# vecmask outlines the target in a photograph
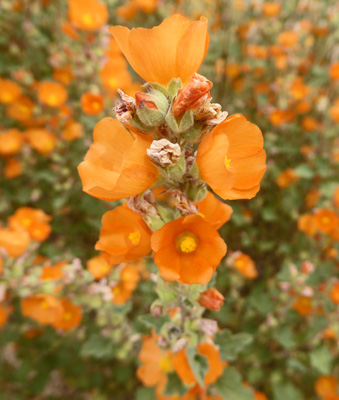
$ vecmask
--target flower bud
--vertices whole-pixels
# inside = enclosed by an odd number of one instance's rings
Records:
[[[137,115],[142,123],[148,126],[155,127],[159,125],[163,122],[169,106],[169,103],[167,98],[164,94],[156,90],[152,90],[147,93],[137,92],[135,95],[136,101]]]
[[[213,86],[212,82],[211,82],[201,75],[194,73],[189,82],[189,83],[179,90],[176,98],[173,104],[173,112],[174,116],[180,115],[183,111],[192,110],[196,110],[200,108],[207,102],[211,99],[210,90]]]
[[[199,302],[200,305],[210,310],[220,311],[220,308],[223,306],[224,302],[224,297],[217,289],[213,288],[210,288],[204,292],[200,295]]]

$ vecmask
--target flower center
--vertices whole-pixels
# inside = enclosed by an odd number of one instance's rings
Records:
[[[171,359],[167,356],[165,356],[165,357],[161,359],[160,364],[160,369],[164,372],[171,372],[173,369],[173,367]]]
[[[141,236],[140,232],[134,232],[130,233],[128,237],[132,244],[135,245],[139,244]]]
[[[330,220],[330,218],[328,217],[322,217],[322,223],[325,225],[329,224]]]
[[[82,20],[85,25],[89,26],[93,24],[93,18],[91,14],[87,13],[83,15]]]
[[[228,156],[225,156],[225,166],[227,170],[230,168],[231,160],[226,157]]]
[[[49,308],[49,305],[47,301],[46,300],[42,300],[44,301],[41,301],[40,306],[41,309],[45,309]]]
[[[190,253],[195,251],[197,246],[198,240],[192,233],[188,232],[184,232],[176,238],[177,246],[180,251],[186,253]]]
[[[69,321],[72,319],[72,314],[70,312],[66,312],[64,315],[64,320]]]

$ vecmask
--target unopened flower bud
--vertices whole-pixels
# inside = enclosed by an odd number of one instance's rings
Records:
[[[201,319],[200,322],[200,327],[204,334],[210,337],[215,335],[214,334],[218,331],[218,326],[217,321],[216,321],[209,319]]]
[[[161,139],[159,140],[154,140],[151,145],[151,147],[147,150],[147,154],[153,162],[163,167],[170,166],[174,165],[181,157],[181,150],[179,144],[174,144],[166,139]]]
[[[224,302],[224,297],[217,289],[213,288],[210,288],[204,292],[200,295],[199,302],[199,304],[206,308],[210,310],[220,311],[220,308],[223,306]]]
[[[211,99],[210,90],[213,86],[212,82],[207,79],[201,75],[194,73],[187,85],[180,89],[179,90],[176,98],[173,104],[173,112],[174,116],[180,115],[183,111],[192,110],[196,110],[200,108],[207,102]]]
[[[120,122],[124,124],[130,124],[130,122],[134,115],[136,110],[136,103],[133,97],[126,95],[122,90],[118,89],[118,92],[121,97],[121,103],[119,103],[116,107],[112,108],[116,115],[116,119]]]
[[[137,115],[142,123],[146,125],[146,126],[155,127],[159,125],[163,122],[169,106],[169,103],[167,98],[164,94],[156,90],[152,90],[148,93],[138,92],[135,95],[136,101]]]

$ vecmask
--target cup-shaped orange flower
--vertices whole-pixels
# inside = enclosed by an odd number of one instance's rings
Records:
[[[118,264],[124,262],[135,261],[151,252],[150,240],[151,234],[150,230],[139,214],[131,210],[125,205],[114,208],[115,209],[104,214],[102,221],[102,227],[99,240],[95,245],[96,250],[101,250],[107,252],[110,256],[108,259],[110,264]]]
[[[78,28],[85,31],[94,31],[101,28],[108,20],[108,10],[106,5],[102,2],[98,0],[68,0],[69,8],[69,17],[71,22]]]
[[[209,385],[213,383],[221,376],[224,369],[224,366],[220,356],[219,352],[215,346],[207,342],[198,345],[197,348],[199,353],[207,358],[208,366],[209,368],[204,378],[204,384]],[[183,349],[173,356],[173,365],[175,370],[180,378],[185,384],[189,385],[197,382],[196,378],[189,364],[188,358],[186,354],[186,349]]]
[[[193,22],[183,16],[177,15],[173,15],[164,20],[160,25],[151,29],[138,28],[130,30],[126,27],[120,26],[111,27],[110,31],[133,69],[144,79],[149,82],[156,82],[163,85],[167,85],[173,78],[181,78],[183,83],[187,83],[194,72],[197,72],[206,54],[208,46],[209,38],[207,31],[207,20],[203,17],[198,21]]]
[[[26,298],[22,300],[21,305],[22,315],[28,317],[42,324],[53,324],[62,318],[63,312],[63,307],[61,301],[57,298],[53,296],[46,294],[37,294]]]
[[[210,280],[221,260],[226,253],[227,247],[225,243],[212,225],[204,220],[201,216],[194,214],[186,217],[182,217],[166,224],[160,229],[154,232],[151,239],[151,243],[154,254],[154,260],[163,278],[170,281],[178,281],[182,283],[193,284],[205,284]]]
[[[82,309],[78,306],[69,301],[66,297],[61,298],[61,302],[63,309],[62,315],[53,323],[54,328],[64,330],[70,330],[76,327],[81,323],[82,317]]]
[[[46,214],[43,210],[30,208],[31,207],[20,207],[8,220],[8,224],[10,228],[15,229],[23,229],[27,231],[30,235],[32,240],[41,241],[45,241],[51,232],[51,228],[49,224],[51,217]]]
[[[2,247],[8,252],[9,256],[14,257],[18,257],[22,255],[26,250],[30,242],[30,236],[27,232],[23,230],[0,228],[0,248]]]
[[[197,155],[197,162],[198,168],[202,177],[213,190],[217,194],[225,200],[244,199],[249,199],[254,197],[260,188],[260,182],[266,170],[266,154],[263,148],[263,137],[259,128],[255,125],[251,123],[241,114],[235,114],[227,119],[215,128],[203,139],[198,148]]]
[[[147,155],[146,151],[150,146],[154,138],[152,137],[137,135],[134,137],[117,121],[108,117],[101,120],[96,126],[93,133],[94,141],[86,155],[85,160],[79,165],[78,169],[82,182],[84,191],[89,194],[97,198],[108,201],[113,201],[128,197],[132,197],[144,191],[148,188],[157,180],[158,172],[156,168],[151,162]]]

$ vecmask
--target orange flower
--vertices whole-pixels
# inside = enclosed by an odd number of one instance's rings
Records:
[[[262,6],[262,11],[264,15],[269,17],[273,17],[277,16],[280,12],[281,10],[281,6],[279,3],[269,2],[265,2]]]
[[[3,247],[8,252],[9,256],[14,257],[18,257],[22,255],[26,250],[30,242],[30,237],[27,231],[2,228],[0,226],[0,247]]]
[[[337,62],[330,65],[329,73],[331,80],[339,80],[339,62]]]
[[[126,27],[116,26],[109,29],[133,69],[145,80],[151,82],[156,82],[165,86],[170,82],[172,78],[181,78],[183,83],[187,83],[194,72],[197,72],[207,52],[209,38],[207,31],[207,20],[203,17],[198,21],[192,22],[183,16],[177,15],[173,15],[167,18],[158,26],[151,29],[138,28],[130,30]]]
[[[316,394],[323,398],[331,397],[332,396],[336,396],[338,392],[337,391],[338,381],[335,377],[331,376],[329,376],[323,375],[325,376],[320,376],[315,383],[315,388]]]
[[[333,197],[333,202],[336,207],[339,208],[339,186],[338,186],[335,191]]]
[[[209,288],[209,289],[202,293],[201,294],[199,300],[199,304],[204,307],[210,310],[213,310],[220,311],[220,308],[223,306],[224,302],[224,297],[217,289],[213,288]]]
[[[117,15],[121,18],[128,20],[129,20],[133,19],[136,15],[138,11],[138,7],[136,5],[134,1],[127,1],[126,3],[119,7],[115,10]]]
[[[147,156],[146,149],[150,147],[154,137],[137,135],[133,138],[129,132],[117,121],[110,118],[105,118],[96,125],[93,133],[94,141],[89,150],[83,162],[79,165],[78,169],[82,182],[84,191],[89,194],[102,200],[113,201],[128,197],[132,197],[144,191],[149,187],[157,180],[158,172]]]
[[[215,128],[203,139],[198,148],[197,153],[197,165],[202,177],[213,190],[217,194],[225,200],[242,199],[249,199],[255,196],[260,188],[260,181],[266,170],[266,155],[263,149],[263,138],[260,129],[255,125],[247,121],[245,117],[239,114],[235,114],[227,119]]]
[[[129,209],[125,203],[124,205],[117,207],[113,210],[105,213],[102,219],[102,226],[99,240],[96,244],[95,248],[106,252],[110,255],[109,262],[112,264],[117,264],[136,260],[148,254],[151,250],[150,240],[151,232],[150,230],[139,214]]]
[[[51,132],[45,129],[33,128],[35,129],[30,129],[25,132],[26,137],[30,145],[37,151],[42,155],[46,155],[50,154],[56,145],[57,141],[57,137]]]
[[[31,119],[33,114],[34,104],[31,99],[27,96],[22,95],[15,101],[9,104],[6,111],[7,115],[14,119],[19,121],[25,123],[29,122]]]
[[[254,394],[254,396],[255,400],[268,400],[267,396],[262,392],[258,391],[257,390]]]
[[[126,90],[126,88],[133,82],[127,68],[127,65],[123,57],[116,57],[118,58],[108,60],[100,70],[100,77],[103,87],[113,95],[115,95],[118,89]]]
[[[296,299],[293,305],[293,309],[301,315],[304,316],[306,316],[312,313],[313,309],[312,303],[312,299],[310,297],[302,296]]]
[[[112,302],[117,305],[121,304],[125,304],[132,296],[132,290],[127,289],[123,284],[119,284],[111,288],[113,297]]]
[[[89,92],[85,92],[81,97],[81,105],[82,109],[86,114],[90,115],[94,115],[98,114],[102,112],[104,108],[104,99],[101,95],[97,95]]]
[[[138,367],[137,372],[137,376],[143,384],[145,386],[150,387],[158,385],[162,383],[167,373],[173,371],[172,358],[172,353],[168,351],[164,351],[160,349],[156,342],[154,338],[150,337],[146,337],[143,341],[141,350],[139,354],[139,359],[142,365]]]
[[[214,228],[199,215],[191,215],[177,219],[166,224],[160,229],[154,232],[151,239],[151,243],[154,254],[154,260],[163,278],[170,281],[178,281],[182,283],[195,284],[205,284],[210,280],[221,260],[226,253],[227,248],[225,243]]]
[[[242,275],[248,279],[255,279],[258,275],[258,273],[255,266],[255,262],[247,255],[243,253],[239,253],[234,260],[234,266]]]
[[[69,66],[65,66],[67,67],[59,68],[55,68],[53,74],[53,78],[58,81],[62,84],[66,86],[70,84],[74,78],[73,72]]]
[[[71,22],[73,22],[76,27],[82,30],[89,31],[94,31],[100,29],[104,25],[105,25],[108,19],[108,13],[107,6],[102,2],[98,0],[68,0],[69,10],[69,17]]]
[[[14,128],[6,131],[1,132],[0,135],[0,155],[5,156],[13,155],[18,153],[21,149],[23,142],[23,136],[20,132],[20,131]]]
[[[67,123],[61,134],[61,135],[64,139],[68,141],[72,141],[77,139],[83,136],[83,127],[80,123],[73,120],[71,120],[67,122]]]
[[[204,385],[209,385],[215,382],[222,374],[224,367],[219,352],[215,346],[207,342],[197,345],[199,353],[207,358],[209,368],[205,376],[204,381]],[[175,370],[182,381],[183,382],[188,385],[195,383],[197,383],[196,379],[189,365],[188,359],[186,353],[186,349],[183,349],[173,356],[172,362]]]
[[[4,174],[5,178],[10,179],[12,179],[21,175],[22,173],[22,169],[21,165],[17,159],[15,158],[8,158],[6,161],[6,163],[4,169]]]
[[[335,122],[339,122],[339,99],[337,99],[332,107],[331,106],[329,111],[331,119]]]
[[[59,262],[54,265],[44,266],[41,273],[40,278],[41,280],[46,281],[53,280],[62,279],[64,275],[63,272],[63,267],[68,264],[62,260],[61,262]]]
[[[301,124],[302,128],[307,132],[310,132],[319,129],[320,126],[317,120],[314,118],[310,116],[307,116],[303,118]]]
[[[333,286],[330,292],[330,298],[335,304],[339,304],[339,282],[336,282]]]
[[[233,210],[230,206],[217,199],[211,192],[207,192],[207,193],[204,199],[198,203],[195,204],[197,208],[199,215],[205,219],[208,222],[217,230],[227,222],[230,220]]]
[[[0,303],[0,329],[5,325],[8,319],[10,313],[10,309],[9,308],[4,306]]]
[[[315,212],[314,219],[316,228],[320,230],[321,232],[328,233],[335,229],[339,224],[339,218],[337,214],[330,210],[326,209],[320,209]]]
[[[106,259],[106,258],[101,255],[100,255],[90,259],[87,263],[87,267],[88,269],[91,273],[95,280],[96,279],[100,279],[108,275],[112,269],[112,265],[110,265]]]
[[[11,103],[16,100],[18,99],[21,94],[21,90],[20,86],[16,83],[9,80],[0,79],[0,103],[7,104]]]
[[[309,213],[308,213],[301,215],[298,220],[298,229],[303,232],[310,236],[312,236],[314,235],[316,231],[316,227],[314,215]]]
[[[21,308],[23,316],[28,317],[40,323],[41,324],[52,325],[62,317],[63,313],[63,307],[61,301],[57,298],[53,296],[46,294],[37,294],[26,298],[21,301]]]
[[[289,30],[281,33],[278,36],[278,43],[283,46],[286,47],[294,47],[297,43],[299,39],[299,37],[297,33],[293,31]]]
[[[68,97],[67,92],[62,84],[55,82],[46,81],[38,84],[38,97],[41,102],[51,107],[59,107],[64,104]]]
[[[45,241],[51,232],[51,228],[48,223],[52,218],[43,212],[45,211],[39,209],[35,209],[28,207],[20,207],[8,220],[8,226],[13,229],[23,229],[27,231],[30,235],[32,240],[41,241]]]
[[[82,311],[81,307],[75,305],[66,298],[64,296],[61,300],[62,309],[62,313],[59,318],[55,320],[53,324],[54,328],[64,330],[70,330],[75,328],[81,323],[82,319]]]
[[[135,5],[144,12],[147,13],[152,13],[157,9],[158,1],[159,0],[134,0]]]
[[[294,170],[295,169],[289,168],[285,169],[287,170],[282,171],[276,179],[276,182],[279,187],[283,189],[287,188],[288,187],[292,184],[300,179],[300,178]]]
[[[138,266],[133,264],[128,264],[123,267],[120,274],[120,281],[126,289],[131,290],[131,291],[135,289],[140,279],[138,268]]]

